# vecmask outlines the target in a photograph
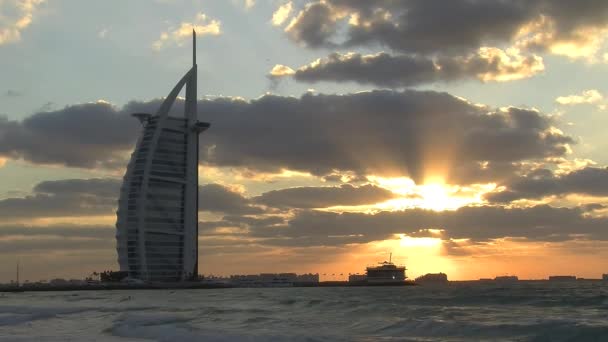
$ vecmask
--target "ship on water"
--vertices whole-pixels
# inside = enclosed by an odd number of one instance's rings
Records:
[[[378,266],[368,266],[366,269],[366,280],[367,284],[372,285],[384,285],[401,284],[405,283],[406,278],[406,267],[403,265],[397,265],[392,262],[392,254],[390,252],[389,261],[385,261],[381,262]]]

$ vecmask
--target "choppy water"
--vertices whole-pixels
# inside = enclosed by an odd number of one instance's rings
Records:
[[[608,284],[599,282],[578,282],[569,284],[527,283],[505,286],[486,284],[461,284],[438,288],[422,287],[292,288],[194,290],[97,291],[0,294],[0,340],[72,340],[127,341],[145,339],[165,341],[267,341],[377,341],[467,341],[471,340],[558,341],[608,341]]]

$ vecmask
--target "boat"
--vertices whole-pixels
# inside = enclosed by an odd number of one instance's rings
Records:
[[[402,265],[397,265],[392,262],[392,252],[388,261],[383,261],[377,266],[368,266],[366,269],[366,280],[368,285],[390,285],[394,284],[396,285],[405,283],[406,276],[405,271],[406,271],[406,267]]]

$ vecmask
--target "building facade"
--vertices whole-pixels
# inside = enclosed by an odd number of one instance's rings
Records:
[[[199,122],[197,118],[197,94],[196,36],[193,31],[193,66],[182,78],[168,95],[155,114],[141,113],[132,114],[142,123],[142,131],[128,165],[121,190],[118,206],[116,229],[118,260],[121,271],[128,272],[129,277],[149,281],[181,281],[198,278],[198,158],[199,134],[209,127],[209,123]],[[183,87],[186,89],[184,117],[174,117],[169,115],[172,106]]]

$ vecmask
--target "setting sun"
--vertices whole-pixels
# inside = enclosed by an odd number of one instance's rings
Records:
[[[450,209],[455,209],[460,206],[461,206],[455,198],[451,198],[448,189],[444,185],[438,184],[429,184],[421,187],[420,195],[421,193],[423,200],[422,207],[434,210],[439,211]]]
[[[454,210],[464,206],[483,203],[483,195],[495,189],[496,184],[475,184],[468,186],[463,186],[451,185],[438,182],[421,185],[416,185],[414,181],[408,178],[392,178],[368,177],[371,181],[404,197],[402,197],[390,200],[382,203],[377,206],[383,210],[404,210],[412,208],[419,208],[437,211]]]

